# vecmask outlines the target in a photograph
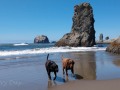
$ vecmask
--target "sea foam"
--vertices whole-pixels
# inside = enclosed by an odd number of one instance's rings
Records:
[[[13,46],[24,46],[29,44],[26,43],[16,43],[18,44],[13,44]]]
[[[101,51],[102,49],[102,51],[106,50],[106,47],[52,47],[48,48],[41,48],[31,49],[25,50],[11,51],[0,51],[0,56],[4,56],[17,55],[33,54],[38,54],[51,53],[64,52],[78,52],[82,51],[80,52],[87,51]]]

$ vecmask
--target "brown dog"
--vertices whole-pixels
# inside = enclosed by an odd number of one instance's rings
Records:
[[[71,70],[72,74],[74,74],[74,65],[75,63],[72,59],[68,58],[63,58],[63,54],[62,56],[62,60],[63,70],[63,75],[65,73],[64,70],[65,68],[66,74],[68,77],[68,72],[66,71]]]

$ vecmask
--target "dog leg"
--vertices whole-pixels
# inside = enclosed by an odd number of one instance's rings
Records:
[[[48,73],[48,76],[51,81],[51,76],[49,71]]]
[[[56,78],[56,72],[54,70],[54,76],[55,74],[54,81]]]
[[[72,67],[71,70],[72,74],[74,74],[74,69]]]
[[[67,68],[65,69],[66,71],[66,75],[68,76]]]
[[[63,76],[65,74],[64,69],[63,67]]]

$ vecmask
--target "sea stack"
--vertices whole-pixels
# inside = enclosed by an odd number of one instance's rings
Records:
[[[109,45],[106,49],[107,52],[116,53],[116,54],[120,54],[120,37],[118,38]]]
[[[35,36],[34,43],[49,43],[49,41],[48,37],[44,35],[41,35],[36,37]]]
[[[95,41],[95,34],[94,25],[93,10],[90,4],[88,3],[82,3],[82,4],[74,6],[74,12],[73,19],[72,17],[73,22],[71,30],[71,32],[64,35],[56,44],[56,46],[75,46],[73,47],[82,46],[88,47],[92,46],[96,44]]]

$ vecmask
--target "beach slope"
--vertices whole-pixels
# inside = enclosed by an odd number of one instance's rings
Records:
[[[49,88],[48,90],[120,90],[120,79],[116,79],[114,80],[79,80],[68,82],[63,85],[60,85]]]

